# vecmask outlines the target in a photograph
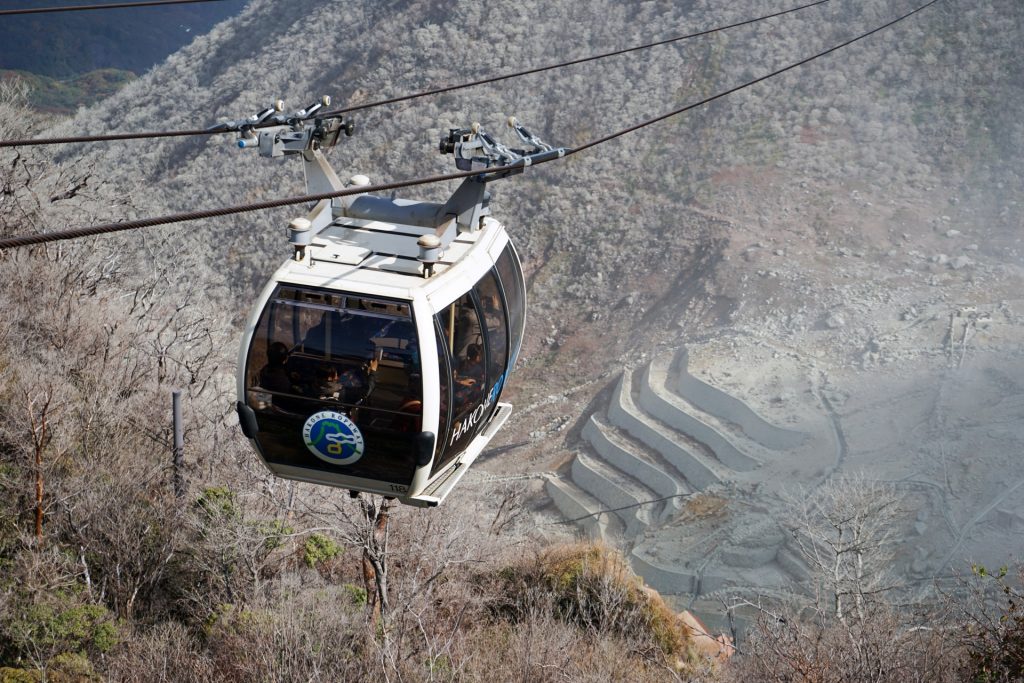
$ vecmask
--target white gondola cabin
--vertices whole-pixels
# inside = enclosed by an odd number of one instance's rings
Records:
[[[468,177],[445,204],[416,202],[364,194],[320,202],[306,218],[293,221],[290,232],[296,255],[278,269],[254,305],[242,339],[238,368],[238,411],[242,428],[269,469],[280,477],[397,497],[403,503],[424,506],[437,505],[445,498],[511,413],[511,406],[499,400],[519,352],[525,324],[525,287],[519,259],[502,223],[489,216],[484,176]],[[323,143],[310,126],[288,129],[308,132],[305,140],[278,135],[276,145],[260,136],[261,154],[273,156],[303,148],[309,192],[326,192],[343,187],[318,150]],[[453,130],[447,150],[456,154],[461,169],[473,162],[461,151],[483,133]],[[349,185],[367,184],[366,177],[355,176]]]

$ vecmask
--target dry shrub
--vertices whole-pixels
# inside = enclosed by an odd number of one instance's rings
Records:
[[[728,501],[724,497],[706,493],[699,493],[687,499],[679,518],[681,521],[696,520],[721,517],[725,515]]]
[[[373,675],[374,665],[363,656],[373,648],[367,646],[369,638],[361,612],[353,603],[351,595],[342,587],[331,587],[315,591],[276,591],[259,605],[245,609],[225,606],[212,617],[206,631],[206,644],[215,668],[225,681],[365,680]]]
[[[182,625],[171,621],[160,623],[150,628],[141,628],[131,635],[107,660],[106,676],[108,681],[121,682],[171,683],[178,681],[208,681],[212,683],[224,680],[218,673],[201,642]]]
[[[901,612],[884,604],[875,604],[860,617],[851,614],[841,619],[820,612],[812,616],[762,611],[748,642],[741,647],[744,655],[734,658],[726,671],[728,680],[738,683],[754,680],[767,682],[846,683],[873,681],[880,683],[951,683],[964,680],[963,656],[940,622]]]
[[[982,683],[1000,683],[1024,680],[1024,587],[1024,565],[1018,565],[1014,571],[1005,566],[991,573],[982,566],[974,565],[972,578],[966,582],[960,595],[952,600],[956,620],[964,625],[957,631],[959,640],[967,649],[968,665],[975,681]]]
[[[610,638],[625,641],[631,653],[684,670],[694,662],[692,646],[681,620],[656,592],[644,587],[641,579],[633,573],[621,553],[602,544],[585,544],[548,547],[532,558],[507,566],[495,573],[496,584],[485,591],[491,596],[486,602],[490,613],[496,618],[520,625],[554,619],[601,638]]]
[[[58,548],[27,548],[27,542],[24,550],[7,562],[0,560],[0,646],[0,666],[9,666],[20,671],[19,675],[47,677],[51,671],[61,671],[71,676],[75,671],[92,673],[93,664],[116,647],[122,637],[121,626],[112,613],[77,582],[78,569],[73,556]],[[5,681],[14,674],[9,671],[0,675],[0,680]]]
[[[573,625],[547,615],[533,614],[518,623],[501,622],[473,629],[463,642],[459,652],[461,668],[451,680],[468,681],[530,681],[534,683],[628,681],[636,683],[675,680],[680,680],[676,672],[659,660],[645,657],[629,650],[620,638],[586,632]]]

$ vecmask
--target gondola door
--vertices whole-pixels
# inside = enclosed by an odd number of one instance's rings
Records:
[[[475,287],[439,313],[436,318],[440,339],[450,370],[450,416],[448,432],[436,456],[431,477],[461,454],[494,414],[507,369],[509,341],[507,320],[500,288],[493,270],[485,274]],[[442,403],[448,397],[442,395]]]
[[[266,463],[276,474],[318,483],[406,493],[416,469],[416,439],[422,428],[422,372],[411,302],[357,295],[284,283],[274,289],[256,323],[245,358],[245,406],[252,418],[250,433]]]

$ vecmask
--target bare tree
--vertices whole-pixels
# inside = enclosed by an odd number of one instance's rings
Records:
[[[838,620],[844,620],[852,608],[863,619],[865,603],[896,587],[898,583],[892,570],[901,497],[892,485],[871,480],[861,475],[841,479],[833,478],[811,491],[787,495],[789,515],[786,523],[804,560],[808,563],[817,582],[815,587],[819,608],[827,601],[829,610]]]
[[[949,623],[955,625],[954,638],[966,649],[970,672],[976,680],[992,683],[1007,683],[1024,679],[1024,564],[1013,568],[1005,566],[992,570],[980,565],[972,565],[972,576],[962,581],[948,601],[952,613]]]
[[[48,385],[42,389],[41,395],[33,397],[26,390],[25,394],[26,408],[30,429],[35,479],[35,536],[37,544],[41,544],[43,539],[44,495],[44,479],[43,454],[50,442],[51,435],[49,427],[49,423],[53,416],[52,412],[53,390],[52,385]]]
[[[941,626],[944,620],[939,604],[925,601],[910,607],[900,604],[900,589],[904,587],[893,570],[901,497],[892,485],[860,476],[832,478],[816,489],[786,496],[788,511],[786,522],[810,571],[812,600],[803,605],[740,601],[757,615],[748,641],[728,670],[729,680],[802,681],[818,683],[870,681],[900,683],[907,681],[960,681],[962,652]]]

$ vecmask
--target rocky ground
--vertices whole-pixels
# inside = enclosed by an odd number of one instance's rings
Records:
[[[575,532],[601,535],[630,553],[635,568],[656,588],[711,615],[724,595],[772,595],[795,600],[808,592],[806,569],[781,523],[787,496],[812,490],[830,477],[861,476],[893,484],[900,495],[896,573],[921,584],[967,569],[969,561],[998,566],[1019,553],[1024,520],[1024,351],[1020,214],[1013,200],[958,196],[935,187],[847,188],[736,173],[722,178],[714,204],[692,207],[701,233],[677,244],[694,268],[682,278],[634,275],[621,303],[638,314],[624,331],[615,318],[557,316],[540,305],[513,397],[518,410],[497,444],[467,483],[467,490],[491,491],[497,478],[528,483],[533,512],[529,522],[551,537]],[[613,424],[623,367],[633,376],[633,400],[642,402],[649,372],[663,372],[669,389],[680,378],[679,353],[685,346],[693,376],[745,402],[768,423],[806,435],[798,446],[771,449],[733,424],[690,406],[690,413],[712,424],[756,464],[749,469],[725,466],[721,451],[710,454],[721,481],[699,483],[677,473],[657,452]],[[646,462],[674,473],[691,496],[560,525],[556,522],[626,502],[660,497],[633,465],[609,461],[596,450],[592,419]],[[583,502],[566,502],[548,481],[561,482]],[[634,341],[615,345],[604,339]]]
[[[554,537],[597,532],[628,552],[649,581],[685,602],[729,587],[798,595],[806,582],[777,521],[785,491],[812,490],[831,476],[860,475],[898,484],[905,493],[899,571],[920,579],[963,567],[969,558],[1000,564],[1018,550],[1021,521],[1022,281],[1021,173],[1019,4],[995,0],[968,7],[946,2],[890,31],[694,112],[496,185],[491,208],[518,241],[530,287],[529,327],[519,368],[506,395],[517,407],[509,423],[447,504],[500,515],[508,495],[527,495],[520,531]],[[262,0],[105,102],[65,124],[70,132],[194,127],[214,117],[238,118],[280,94],[295,102],[328,91],[343,105],[462,79],[468,63],[484,74],[549,62],[624,42],[617,25],[649,40],[648,29],[721,25],[761,13],[764,7],[701,3],[545,3],[533,8],[548,20],[523,23],[523,3],[491,3],[484,21],[477,2],[443,9],[363,3],[342,14],[318,0],[307,0],[301,12]],[[446,128],[479,120],[492,127],[512,112],[558,144],[574,145],[673,109],[844,40],[894,14],[889,2],[829,7],[636,59],[604,62],[554,77],[358,114],[360,133],[332,161],[344,177],[358,170],[385,181],[450,169],[448,160],[424,154]],[[225,141],[168,140],[145,147],[107,146],[78,161],[137,191],[140,216],[297,193],[300,180],[292,166],[243,162]],[[229,302],[248,301],[285,253],[275,226],[288,220],[284,213],[199,224],[163,233],[202,262],[204,282],[223,282]],[[684,348],[692,375],[744,404],[767,425],[754,435],[679,395]],[[771,449],[763,440],[773,426],[805,435],[796,447]],[[591,512],[668,495],[678,496],[622,515]],[[320,46],[301,66],[278,58],[299,43]],[[566,25],[593,27],[594,32],[563,45]],[[528,26],[531,40],[510,40],[507,27]],[[409,198],[438,199],[444,189],[422,189]],[[176,248],[159,257],[181,272]]]

